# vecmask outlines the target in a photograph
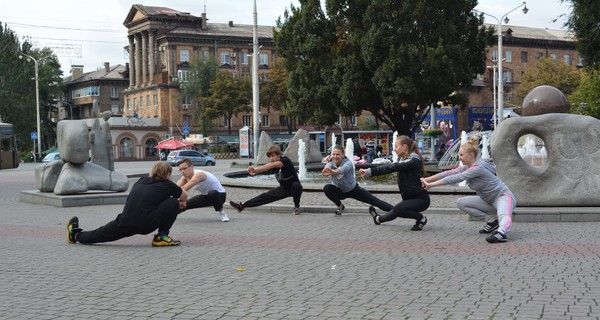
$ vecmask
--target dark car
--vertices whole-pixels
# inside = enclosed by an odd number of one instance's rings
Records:
[[[172,166],[176,166],[180,160],[185,158],[189,158],[195,166],[213,166],[217,163],[213,157],[206,155],[194,150],[174,150],[169,153],[166,161]]]

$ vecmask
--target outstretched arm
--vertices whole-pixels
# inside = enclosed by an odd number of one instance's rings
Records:
[[[279,168],[283,167],[283,163],[280,161],[276,161],[274,162],[270,162],[261,166],[257,167],[248,167],[247,172],[252,176],[253,176],[260,173],[266,172],[270,170],[275,168]]]

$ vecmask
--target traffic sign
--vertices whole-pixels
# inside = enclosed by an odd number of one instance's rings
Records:
[[[183,130],[183,134],[188,135],[189,135],[189,129],[188,127],[184,127]]]
[[[188,121],[184,121],[183,124],[184,127],[189,127],[189,122]]]
[[[37,132],[33,131],[35,132],[31,132],[31,140],[36,140],[38,139]]]

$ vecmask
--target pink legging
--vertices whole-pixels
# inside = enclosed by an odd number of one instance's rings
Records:
[[[460,198],[457,201],[458,208],[474,217],[487,222],[494,220],[496,215],[499,223],[498,231],[499,231],[506,235],[510,230],[512,223],[512,213],[516,206],[516,199],[511,192],[505,192],[494,200],[492,204],[487,203],[478,196],[468,196]]]

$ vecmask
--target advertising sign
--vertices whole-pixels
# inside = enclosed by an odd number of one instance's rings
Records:
[[[239,138],[240,144],[240,149],[239,147],[241,157],[249,157],[250,155],[250,146],[249,142],[250,136],[249,138],[250,133],[250,129],[246,126],[245,126],[239,130],[240,140]]]

